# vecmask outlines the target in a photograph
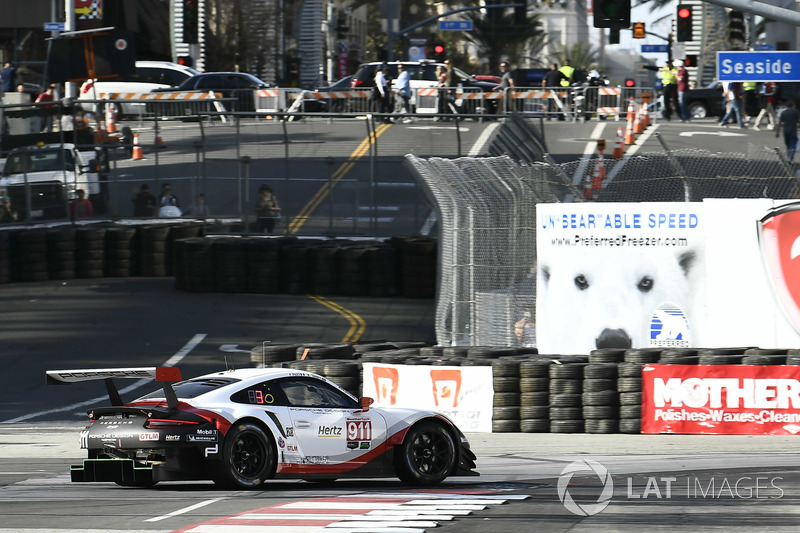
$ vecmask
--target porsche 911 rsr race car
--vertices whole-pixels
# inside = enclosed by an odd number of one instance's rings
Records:
[[[329,480],[358,477],[398,477],[407,484],[435,485],[449,476],[476,476],[475,456],[462,432],[446,417],[430,411],[399,408],[370,408],[372,398],[357,399],[320,375],[309,372],[274,368],[244,369],[218,372],[183,381],[176,367],[129,368],[46,371],[47,384],[63,384],[104,379],[112,405],[88,410],[91,422],[80,434],[81,447],[88,450],[88,458],[71,468],[72,482],[111,482],[131,486],[150,486],[160,481],[211,479],[219,485],[239,489],[256,488],[270,478],[299,478],[309,480]],[[163,388],[124,404],[114,382],[116,378],[155,379]]]

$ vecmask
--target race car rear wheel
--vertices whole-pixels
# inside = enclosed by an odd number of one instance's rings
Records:
[[[223,458],[214,477],[215,484],[241,489],[247,489],[257,487],[270,477],[274,469],[275,463],[275,455],[271,442],[263,429],[252,423],[241,423],[232,428],[226,436],[223,446]]]
[[[447,477],[453,470],[457,457],[456,446],[452,436],[442,424],[436,422],[428,421],[414,426],[407,433],[398,456],[397,475],[405,483],[420,485],[434,485],[439,483]]]

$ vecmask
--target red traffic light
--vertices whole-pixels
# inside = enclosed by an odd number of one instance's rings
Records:
[[[685,19],[691,17],[692,13],[691,9],[687,7],[682,7],[678,10],[677,14],[680,19]]]
[[[633,87],[636,85],[635,80],[631,79],[625,79],[625,87]]]
[[[436,46],[435,44],[434,51],[435,53],[440,54],[444,52],[445,51],[445,47],[443,45],[437,44]]]

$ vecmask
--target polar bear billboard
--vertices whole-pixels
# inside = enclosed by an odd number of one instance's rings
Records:
[[[776,246],[764,245],[765,235],[772,239],[772,232],[762,232],[763,221],[772,221],[775,210],[784,213],[797,203],[784,201],[720,199],[694,203],[623,203],[541,204],[537,205],[537,263],[536,316],[537,342],[540,353],[585,353],[601,347],[703,347],[748,346],[767,348],[797,347],[800,337],[790,321],[785,286],[795,286],[781,276],[792,270],[774,268]],[[800,301],[800,291],[792,301]],[[791,250],[790,244],[778,248]]]

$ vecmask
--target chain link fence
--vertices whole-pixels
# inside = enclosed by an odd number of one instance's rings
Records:
[[[437,207],[440,222],[439,279],[435,325],[438,344],[446,346],[519,346],[526,341],[516,337],[514,324],[535,308],[536,289],[535,285],[536,243],[535,211],[538,203],[599,201],[606,202],[694,202],[709,198],[797,198],[800,194],[796,169],[776,150],[749,144],[746,153],[713,153],[698,149],[669,150],[602,161],[605,176],[600,183],[594,179],[598,169],[598,159],[584,159],[561,164],[536,163],[520,164],[506,156],[483,158],[429,159],[408,155],[405,160],[425,185]]]

